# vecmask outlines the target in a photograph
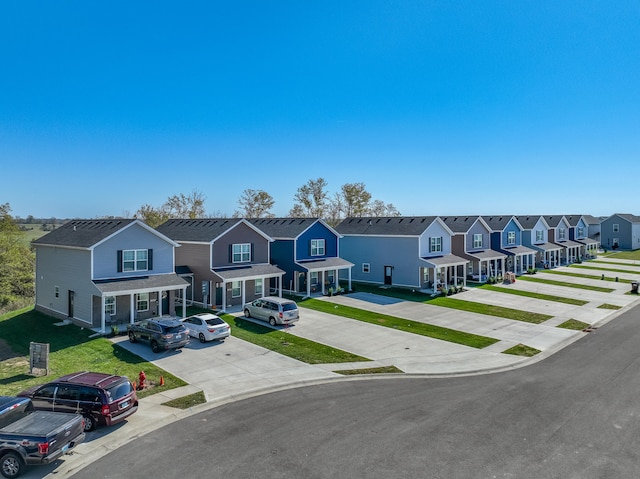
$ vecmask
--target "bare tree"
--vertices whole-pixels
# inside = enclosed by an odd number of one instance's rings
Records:
[[[371,216],[388,217],[401,216],[401,214],[394,205],[390,203],[386,204],[380,200],[374,200],[369,206],[367,215]]]
[[[328,184],[324,178],[318,178],[315,180],[310,180],[304,185],[299,188],[294,196],[294,206],[290,211],[289,215],[293,217],[324,217],[327,211],[327,198],[328,194],[326,190]]]
[[[262,190],[245,189],[238,201],[240,208],[234,214],[235,217],[256,218],[273,217],[274,215],[269,211],[273,206],[275,202],[271,195]]]

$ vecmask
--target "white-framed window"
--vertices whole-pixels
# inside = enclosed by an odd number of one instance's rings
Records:
[[[507,244],[510,245],[514,245],[516,242],[516,235],[515,231],[509,231],[507,234]]]
[[[312,239],[311,242],[311,256],[321,256],[325,254],[325,240],[323,239]]]
[[[334,272],[335,271],[331,270],[327,272],[326,275],[329,283],[332,284],[334,283]]]
[[[137,271],[144,271],[148,270],[148,249],[138,249],[136,250],[123,250],[122,255],[122,271],[126,272]]]
[[[619,224],[613,224],[613,230],[614,234],[615,232],[619,232]]]
[[[59,286],[55,286],[54,289],[54,294],[55,298],[59,298],[60,293],[60,289]]]
[[[105,298],[105,315],[115,315],[116,313],[116,299],[114,296],[110,296]]]
[[[565,239],[565,229],[563,228],[558,228],[558,239]]]
[[[542,230],[536,230],[536,242],[543,242],[544,240],[544,231]]]
[[[442,252],[442,237],[431,237],[430,240],[430,252]]]
[[[251,262],[251,243],[245,243],[243,244],[232,244],[232,262],[236,263]]]
[[[255,282],[255,294],[261,296],[263,293],[263,279],[256,279]]]
[[[136,295],[136,310],[140,312],[141,311],[148,311],[149,309],[149,293],[140,293]]]
[[[582,238],[584,235],[584,228],[582,227],[577,227],[576,233],[577,231],[577,236],[578,238]]]
[[[483,235],[481,234],[474,234],[473,237],[473,248],[482,248],[483,244]]]
[[[310,272],[310,284],[313,285],[317,285],[319,282],[319,274],[316,270],[315,272]]]
[[[232,284],[232,298],[236,298],[241,296],[241,281],[233,281]]]
[[[370,273],[370,263],[362,263],[362,272],[365,273]]]

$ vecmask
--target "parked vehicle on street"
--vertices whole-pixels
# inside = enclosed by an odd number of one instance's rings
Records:
[[[135,323],[127,325],[129,340],[133,343],[140,341],[149,343],[153,352],[157,353],[164,350],[177,349],[181,348],[188,344],[190,340],[189,332],[186,326],[181,322],[175,319],[147,319]]]
[[[98,425],[109,426],[122,421],[137,411],[138,407],[138,398],[135,390],[127,377],[102,373],[85,371],[66,375],[42,385],[33,387],[22,392],[18,396],[31,398],[35,408],[39,410],[47,410],[56,412],[79,413],[84,417],[84,431],[93,431]]]
[[[273,326],[293,323],[299,319],[299,311],[297,305],[294,301],[274,296],[268,296],[245,304],[244,309],[244,315],[248,318],[255,318],[267,321]]]
[[[210,313],[202,313],[193,315],[180,320],[188,328],[190,337],[198,338],[202,343],[213,340],[218,340],[222,341],[230,335],[230,326],[217,315]]]
[[[35,465],[47,464],[68,453],[85,439],[83,417],[78,414],[61,413],[36,410],[31,400],[25,397],[14,397],[0,396],[0,472],[5,478],[13,479],[23,474],[28,466]]]

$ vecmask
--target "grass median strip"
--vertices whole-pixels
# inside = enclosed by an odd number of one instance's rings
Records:
[[[505,354],[509,354],[527,357],[531,357],[541,352],[535,348],[522,344],[517,345],[502,352]]]
[[[599,305],[597,308],[601,309],[618,310],[622,308],[621,306],[606,303]]]
[[[588,303],[587,301],[577,299],[538,293],[529,291],[512,289],[491,285],[484,285],[480,288],[503,293],[545,300],[581,306]]]
[[[605,272],[635,274],[640,274],[640,271],[638,270],[621,269],[613,268],[600,267],[588,265],[578,265],[574,264],[569,266],[571,268],[602,271]]]
[[[548,270],[543,271],[547,274],[553,274],[563,276],[577,277],[587,279],[606,281],[613,282],[631,283],[634,280],[623,279],[619,278],[617,282],[615,277],[608,277],[603,274],[599,275],[592,275],[581,273],[575,273],[564,271]]]
[[[300,361],[310,364],[320,364],[367,361],[371,361],[370,359],[323,344],[293,335],[282,329],[275,329],[252,322],[245,319],[228,314],[221,314],[221,318],[231,325],[231,332],[232,336]]]
[[[519,280],[528,281],[554,285],[594,291],[609,293],[614,291],[615,289],[596,286],[586,285],[553,280],[541,278],[528,276],[522,276],[517,279]]]
[[[499,340],[493,338],[472,334],[438,326],[391,316],[343,305],[338,305],[325,301],[314,299],[308,299],[298,303],[299,306],[330,314],[344,317],[399,330],[481,349],[497,342]]]
[[[374,374],[390,374],[405,373],[395,366],[381,366],[383,367],[371,368],[354,369],[342,370],[338,370],[332,371],[335,373],[346,375]]]
[[[559,328],[581,331],[591,326],[590,325],[590,324],[574,319],[570,319],[557,326]]]
[[[539,324],[553,317],[552,315],[537,313],[481,303],[456,299],[448,297],[437,297],[430,301],[429,304],[470,312],[526,322],[528,323]]]

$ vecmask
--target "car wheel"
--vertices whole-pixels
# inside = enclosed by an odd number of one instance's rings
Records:
[[[2,474],[5,478],[12,479],[17,477],[23,473],[25,468],[25,464],[23,462],[21,457],[17,453],[13,452],[9,452],[2,456],[1,463],[1,470]]]
[[[160,349],[158,344],[155,340],[151,342],[151,348],[154,353],[156,353],[160,352]]]
[[[269,320],[269,324],[272,326],[276,326],[276,321],[274,317],[270,317]]]
[[[247,318],[251,318],[250,311],[247,309],[245,309],[244,312],[244,316]]]
[[[205,335],[202,333],[199,334],[199,339],[201,343],[205,343],[206,341]]]
[[[131,343],[135,343],[136,341],[135,335],[131,330],[129,333],[129,340]]]
[[[92,416],[87,414],[88,415],[83,416],[84,418],[84,430],[85,432],[89,432],[95,430],[97,425],[96,421]]]

